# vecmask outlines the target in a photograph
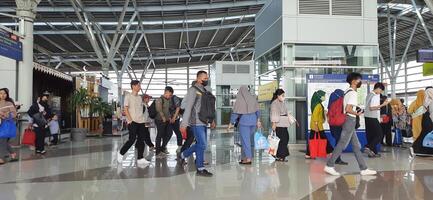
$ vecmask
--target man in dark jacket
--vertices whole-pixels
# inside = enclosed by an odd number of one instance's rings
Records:
[[[38,101],[34,102],[28,111],[29,116],[32,118],[33,123],[33,127],[36,134],[35,147],[36,153],[39,154],[45,154],[46,152],[44,149],[46,133],[47,129],[47,124],[44,125],[44,123],[40,123],[44,118],[47,122],[52,116],[52,113],[50,108],[48,104],[48,100],[50,95],[48,92],[44,92],[37,100]]]

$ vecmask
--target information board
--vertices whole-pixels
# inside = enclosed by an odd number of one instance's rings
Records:
[[[330,94],[336,90],[336,89],[340,89],[344,91],[348,89],[349,85],[346,81],[347,75],[345,74],[307,74],[307,99],[308,121],[308,125],[309,127],[311,116],[311,108],[310,110],[311,99],[314,93],[319,90],[322,90],[326,92],[326,100],[323,104],[327,113],[327,111],[329,98]],[[368,93],[373,87],[375,83],[379,82],[379,75],[363,75],[363,82],[362,87],[358,89],[358,102],[360,107],[364,109],[365,107],[365,100]],[[361,117],[361,125],[360,129],[365,129],[364,123],[364,119],[365,118]],[[325,123],[324,128],[328,130],[329,128],[328,123]]]
[[[0,56],[4,56],[18,61],[22,61],[22,43],[18,41],[17,37],[3,29],[0,28]]]
[[[258,100],[259,102],[268,101],[272,100],[273,94],[278,87],[278,81],[271,81],[273,82],[263,85],[259,86],[258,89]]]

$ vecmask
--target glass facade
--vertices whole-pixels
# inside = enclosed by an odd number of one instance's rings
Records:
[[[259,75],[256,81],[257,86],[262,85],[277,80],[280,88],[284,89],[286,93],[286,101],[290,112],[295,115],[301,127],[290,127],[289,130],[290,143],[296,143],[305,141],[306,133],[309,128],[307,122],[308,115],[306,101],[307,91],[306,74],[346,74],[354,71],[365,74],[371,74],[378,66],[378,51],[376,46],[333,45],[288,44],[284,44],[273,49],[256,59],[257,71]],[[269,114],[270,104],[268,100],[267,102],[261,102],[262,122],[263,120],[264,130],[269,130],[270,126],[269,119]]]

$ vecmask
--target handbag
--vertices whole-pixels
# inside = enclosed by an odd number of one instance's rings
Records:
[[[3,120],[2,119],[2,124],[0,126],[0,138],[14,138],[16,137],[16,133],[17,129],[16,125],[13,119],[11,118]]]
[[[433,148],[433,131],[429,133],[424,137],[424,138],[422,142],[423,147],[429,148]]]
[[[254,138],[254,145],[256,150],[260,150],[269,149],[269,145],[270,146],[265,136],[264,137],[260,130],[256,132]]]
[[[273,130],[272,133],[268,136],[268,140],[269,146],[268,153],[273,156],[276,156],[278,150],[278,146],[280,141],[280,138],[277,137],[275,132]]]
[[[388,124],[389,123],[391,118],[387,115],[384,115],[382,118],[382,119],[381,123],[384,124]]]
[[[34,131],[30,129],[26,129],[24,132],[23,138],[21,144],[25,145],[34,146],[35,144],[36,135]]]
[[[427,112],[427,110],[424,106],[420,106],[414,113],[411,114],[412,118],[415,118],[421,116],[426,112]]]
[[[326,158],[327,154],[326,149],[327,143],[327,139],[322,139],[319,132],[316,132],[313,138],[309,140],[309,146],[310,154],[311,158]]]
[[[44,118],[46,117],[44,117],[42,112],[39,112],[37,113],[33,115],[32,114],[33,121],[38,127],[43,128],[48,124],[47,120]]]

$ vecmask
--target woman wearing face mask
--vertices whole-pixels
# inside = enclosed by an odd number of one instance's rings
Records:
[[[46,152],[44,147],[45,143],[45,139],[47,130],[47,126],[45,123],[45,127],[41,127],[36,123],[35,114],[40,113],[43,115],[41,116],[47,120],[47,121],[52,117],[51,110],[48,104],[48,99],[50,95],[48,92],[44,92],[38,99],[29,109],[28,113],[31,117],[33,121],[33,127],[35,131],[36,135],[35,147],[36,149],[36,154],[45,154]]]
[[[310,108],[312,113],[310,123],[310,132],[309,137],[310,139],[314,138],[315,134],[319,133],[321,139],[327,139],[324,129],[323,124],[324,124],[326,120],[324,107],[322,103],[326,100],[325,97],[326,93],[324,91],[320,90],[314,93],[311,100],[311,106]],[[327,149],[326,147],[327,154],[332,153],[333,149],[329,141],[327,143]],[[307,152],[305,158],[310,160],[310,156],[309,147],[307,143]]]
[[[280,140],[276,156],[276,161],[285,162],[285,158],[289,155],[288,143],[289,139],[288,127],[290,126],[288,114],[289,114],[287,106],[284,101],[285,97],[285,92],[281,89],[277,89],[273,95],[273,98],[271,102],[271,113],[272,130],[277,133],[275,134]]]
[[[16,109],[15,105],[13,101],[9,96],[9,91],[7,88],[4,88],[0,89],[0,116],[1,120],[8,120],[16,118],[17,112],[16,114]],[[16,161],[17,159],[16,153],[14,153],[11,147],[8,142],[8,138],[0,138],[0,165],[4,164],[5,162],[5,157],[10,157],[10,161]]]
[[[242,147],[242,159],[239,164],[248,165],[252,164],[251,136],[252,136],[256,128],[261,128],[260,117],[259,105],[255,95],[251,94],[246,86],[241,86],[238,93],[233,109],[229,126],[228,125],[228,130],[230,130],[233,123],[234,125],[239,117],[239,129],[241,137]]]
[[[410,152],[412,156],[416,155],[425,156],[433,156],[433,148],[424,147],[423,142],[425,138],[429,133],[433,131],[433,88],[429,88],[425,90],[424,107],[425,107],[427,111],[423,114],[422,121],[422,129],[420,134],[413,144]]]

